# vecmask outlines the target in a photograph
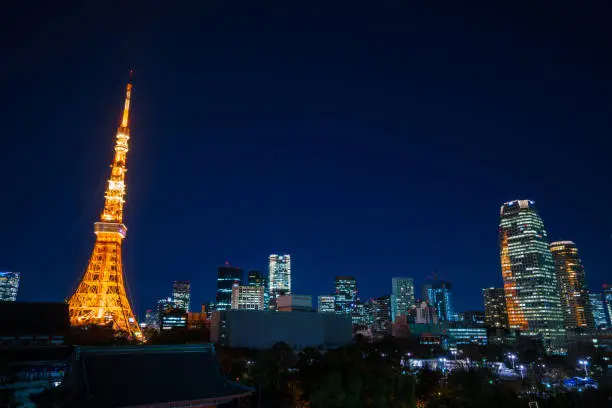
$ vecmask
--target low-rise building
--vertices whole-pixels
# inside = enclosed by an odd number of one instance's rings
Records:
[[[279,342],[284,342],[296,349],[322,346],[326,348],[333,348],[352,342],[351,317],[333,314],[309,312],[280,312],[236,310],[213,312],[211,323],[211,341],[222,346],[237,348],[266,349]]]
[[[277,297],[276,305],[279,312],[312,312],[312,297],[308,295],[298,295],[292,294],[290,295],[282,295]]]
[[[254,286],[234,285],[232,289],[231,305],[231,309],[236,310],[264,310],[264,286]]]

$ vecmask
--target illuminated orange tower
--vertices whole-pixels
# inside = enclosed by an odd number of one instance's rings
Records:
[[[91,324],[107,325],[111,324],[115,330],[122,331],[135,338],[141,338],[141,333],[127,296],[124,282],[121,245],[128,229],[123,223],[123,208],[125,200],[126,187],[125,183],[126,163],[130,131],[128,122],[132,84],[129,82],[126,88],[126,96],[122,119],[116,135],[115,152],[111,173],[106,190],[104,208],[99,222],[94,223],[94,230],[96,241],[88,266],[75,292],[69,300],[70,320],[73,327]]]

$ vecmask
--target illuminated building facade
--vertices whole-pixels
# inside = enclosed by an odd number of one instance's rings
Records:
[[[391,309],[392,322],[394,322],[396,316],[406,316],[410,307],[414,304],[415,297],[414,294],[414,282],[412,278],[402,277],[394,277],[392,280]]]
[[[435,307],[431,306],[426,302],[422,301],[413,306],[409,312],[409,317],[408,321],[417,324],[438,324],[438,317],[437,312]]]
[[[565,327],[568,330],[581,329],[594,329],[595,325],[589,302],[587,285],[586,285],[584,268],[578,254],[578,250],[575,244],[571,241],[559,241],[550,243],[550,249],[552,254],[555,271],[559,287],[562,308],[565,321]]]
[[[391,322],[390,315],[391,317],[390,296],[382,296],[371,300],[372,308],[372,336],[375,338],[382,338],[388,336],[391,330]]]
[[[482,327],[469,326],[469,325],[454,324],[447,329],[448,343],[448,348],[454,348],[460,345],[473,344],[481,346],[486,346],[488,343],[488,337],[486,328]]]
[[[556,348],[562,347],[565,343],[564,317],[561,307],[558,285],[545,228],[532,200],[517,200],[503,204],[500,211],[500,222],[499,229],[501,268],[503,277],[507,311],[510,329],[520,329],[523,335],[541,335],[547,347]]]
[[[114,158],[105,194],[105,204],[99,221],[94,224],[96,240],[88,266],[75,292],[69,300],[70,325],[77,326],[96,324],[111,324],[115,330],[126,332],[129,336],[139,339],[142,335],[131,306],[125,289],[121,246],[128,230],[123,223],[123,215],[126,190],[125,175],[130,131],[128,122],[132,84],[128,82],[122,119],[116,135]]]
[[[174,309],[163,314],[162,315],[160,321],[160,330],[169,330],[177,328],[187,328],[187,318],[188,314],[184,310],[180,309]]]
[[[357,300],[356,304],[351,313],[352,326],[356,327],[357,326],[364,327],[368,327],[373,323],[372,314],[372,306],[371,302],[362,302]]]
[[[235,284],[232,289],[231,309],[236,310],[264,310],[264,288],[261,286],[244,286]]]
[[[612,287],[604,283],[603,287],[604,305],[606,309],[607,319],[609,328],[612,328]]]
[[[248,272],[247,285],[251,286],[255,286],[262,287],[264,291],[264,308],[267,310],[269,307],[269,293],[268,276],[264,274],[257,270],[252,270]]]
[[[217,285],[216,300],[216,310],[222,311],[223,310],[227,310],[231,308],[232,298],[232,289],[235,284],[241,285],[243,280],[243,272],[242,268],[230,266],[228,262],[223,266],[219,266],[218,269]]]
[[[318,296],[318,306],[317,311],[320,313],[334,313],[335,311],[335,301],[334,296],[324,295],[320,295],[322,296]]]
[[[0,302],[16,301],[19,285],[20,276],[19,272],[0,272]]]
[[[335,309],[337,314],[343,314],[350,315],[356,305],[357,295],[357,286],[356,279],[351,276],[335,276]]]
[[[485,324],[491,327],[508,329],[508,318],[506,306],[506,300],[504,288],[496,288],[492,287],[483,289],[483,293],[485,313]]]
[[[604,300],[603,293],[599,292],[590,292],[588,296],[593,319],[595,328],[600,329],[605,329],[609,327],[610,321],[606,312],[605,302]]]
[[[190,281],[175,281],[173,284],[173,294],[172,296],[177,308],[184,310],[186,312],[190,311]]]
[[[291,294],[291,258],[289,254],[283,255],[271,254],[269,257],[269,272],[268,276],[269,280],[269,294],[273,304],[272,307],[274,307],[275,300],[278,296]]]
[[[439,322],[451,322],[456,321],[456,316],[452,304],[452,293],[451,291],[452,287],[449,282],[441,281],[436,281],[425,286],[424,293],[426,296],[426,301],[436,309],[437,318]]]

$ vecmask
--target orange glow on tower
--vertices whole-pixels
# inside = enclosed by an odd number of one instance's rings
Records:
[[[506,300],[506,305],[509,327],[513,329],[528,330],[528,323],[524,317],[518,302],[518,290],[516,286],[516,282],[512,279],[513,276],[509,254],[507,233],[504,233],[501,242],[501,257],[502,275],[504,282],[504,288]]]
[[[141,332],[128,299],[124,283],[121,244],[126,235],[127,229],[123,222],[123,211],[126,190],[125,179],[129,135],[129,114],[132,84],[128,82],[122,119],[116,135],[115,152],[111,173],[105,193],[105,203],[99,222],[94,223],[94,230],[96,241],[88,266],[75,292],[69,300],[70,320],[72,326],[80,326],[92,324],[111,325],[115,330],[127,333],[130,337],[141,338]]]

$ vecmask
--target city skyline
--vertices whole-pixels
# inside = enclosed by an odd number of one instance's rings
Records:
[[[7,136],[1,164],[12,199],[0,203],[7,220],[0,241],[0,269],[21,272],[18,300],[63,300],[71,295],[93,249],[92,223],[99,215],[112,147],[111,137],[119,118],[117,99],[122,94],[129,67],[135,67],[132,134],[125,217],[130,230],[123,249],[126,281],[136,314],[140,316],[165,294],[170,283],[178,279],[191,281],[193,308],[215,297],[216,267],[226,260],[247,270],[267,270],[266,258],[271,252],[292,254],[292,291],[315,295],[331,293],[334,275],[356,276],[362,300],[388,293],[392,276],[412,276],[418,289],[433,271],[453,284],[455,310],[482,308],[482,288],[501,286],[497,229],[498,206],[507,200],[528,199],[537,202],[551,241],[571,239],[580,250],[590,289],[600,289],[612,271],[610,205],[612,176],[607,163],[609,98],[607,40],[589,18],[590,32],[578,32],[536,9],[507,22],[491,9],[457,13],[457,20],[438,17],[432,9],[402,6],[392,12],[354,7],[355,20],[347,19],[341,7],[309,5],[303,9],[288,4],[282,11],[249,6],[239,11],[217,4],[202,19],[186,15],[177,22],[140,17],[136,25],[127,16],[140,14],[131,9],[101,25],[89,25],[87,12],[75,19],[43,14],[10,29],[17,42],[6,57],[7,99],[15,102],[1,114]],[[40,58],[29,51],[31,38],[37,38],[48,57]],[[66,28],[60,38],[48,34],[47,18]],[[528,27],[535,20],[543,29],[527,37],[520,27]],[[550,176],[570,161],[573,167],[560,179]],[[558,40],[575,42],[576,47],[559,50]],[[271,33],[288,23],[290,27],[281,38]],[[558,32],[559,39],[551,40],[544,32]],[[169,26],[168,33],[157,30],[161,22]]]

